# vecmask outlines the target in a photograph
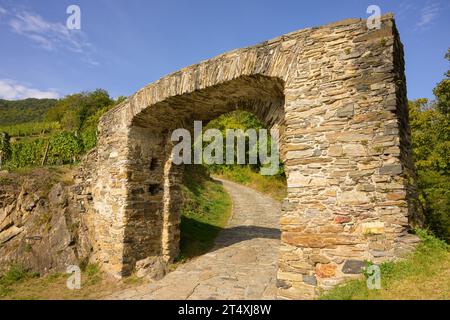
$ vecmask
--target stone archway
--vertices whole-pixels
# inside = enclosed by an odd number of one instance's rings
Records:
[[[142,111],[134,116],[130,128],[127,142],[128,146],[127,187],[129,191],[126,200],[125,218],[128,222],[125,226],[125,250],[129,259],[122,272],[127,273],[131,271],[135,262],[150,256],[161,255],[169,262],[177,256],[179,243],[179,212],[181,201],[180,187],[183,167],[172,163],[171,155],[172,149],[171,135],[174,130],[184,128],[192,132],[194,121],[202,120],[206,123],[222,114],[238,108],[255,113],[268,127],[284,127],[284,109],[283,84],[282,80],[259,75],[244,76],[203,89],[170,98]]]
[[[107,271],[119,277],[129,274],[137,260],[153,255],[173,259],[178,247],[178,214],[181,168],[170,163],[170,132],[177,128],[190,128],[195,120],[210,120],[237,107],[253,112],[268,126],[279,126],[282,130],[282,147],[288,186],[288,196],[284,202],[281,220],[282,244],[279,261],[278,283],[280,297],[297,298],[312,296],[317,287],[326,288],[360,272],[364,259],[378,262],[394,258],[411,249],[414,240],[406,232],[417,216],[414,202],[413,173],[411,164],[408,119],[402,48],[392,15],[383,16],[381,30],[368,30],[363,19],[350,19],[318,28],[300,30],[252,47],[232,51],[196,65],[185,68],[143,88],[126,101],[109,112],[101,119],[96,163],[97,169],[92,187],[94,206],[92,221],[95,237],[95,255]]]

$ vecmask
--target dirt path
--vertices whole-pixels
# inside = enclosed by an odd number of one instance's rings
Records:
[[[279,203],[249,188],[227,181],[222,181],[226,190],[231,195],[233,202],[233,214],[226,228],[217,237],[215,247],[208,253],[179,266],[176,270],[170,273],[162,280],[117,293],[107,299],[253,299],[274,299],[276,294],[275,278],[280,232],[278,226],[280,207]]]

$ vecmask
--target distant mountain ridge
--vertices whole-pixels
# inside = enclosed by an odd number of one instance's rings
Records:
[[[41,99],[29,98],[29,99],[9,101],[9,100],[0,99],[0,126],[12,125],[21,123],[32,122],[36,122],[43,121],[46,114],[49,109],[55,106],[58,100],[54,99]]]

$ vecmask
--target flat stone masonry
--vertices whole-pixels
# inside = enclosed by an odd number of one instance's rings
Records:
[[[279,127],[282,160],[287,174],[288,194],[283,204],[280,221],[281,231],[281,246],[278,264],[278,298],[312,298],[319,289],[327,289],[360,273],[362,260],[370,260],[377,263],[399,257],[413,248],[417,238],[408,234],[410,226],[421,222],[414,185],[403,56],[403,48],[391,14],[382,17],[381,30],[367,30],[365,19],[349,19],[321,27],[296,31],[255,46],[232,51],[173,73],[145,87],[102,117],[99,127],[99,140],[90,190],[93,198],[93,207],[89,212],[94,238],[94,258],[102,264],[105,270],[117,277],[128,275],[134,270],[136,262],[151,256],[160,256],[170,262],[178,253],[181,196],[180,186],[183,167],[172,164],[170,134],[176,127],[192,130],[194,120],[209,121],[224,113],[237,109],[253,112],[269,127]]]

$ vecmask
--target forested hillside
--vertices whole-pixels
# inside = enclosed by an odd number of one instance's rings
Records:
[[[49,109],[55,106],[58,100],[52,99],[27,99],[23,100],[11,101],[0,99],[0,126],[11,125],[22,123],[31,122],[38,122],[43,120],[46,114]]]

